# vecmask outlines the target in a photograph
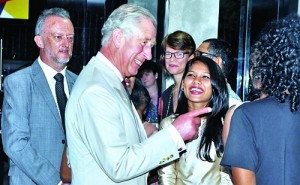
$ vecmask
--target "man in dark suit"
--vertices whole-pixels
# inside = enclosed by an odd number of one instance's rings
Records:
[[[40,55],[31,66],[16,72],[6,77],[4,81],[4,95],[2,121],[2,139],[5,152],[9,158],[10,167],[9,171],[10,181],[10,185],[31,185],[35,184],[56,185],[61,183],[60,176],[60,168],[63,151],[66,139],[63,122],[64,112],[60,113],[56,97],[57,93],[55,87],[56,81],[54,78],[58,72],[63,76],[63,88],[67,98],[77,76],[66,69],[66,65],[72,55],[74,34],[74,28],[68,12],[60,8],[51,8],[53,9],[44,10],[38,19],[35,30],[35,35],[34,40],[40,49]]]

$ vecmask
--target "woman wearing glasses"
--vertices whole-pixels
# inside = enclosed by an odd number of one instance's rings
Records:
[[[181,79],[185,68],[189,58],[194,52],[196,47],[195,42],[191,35],[183,31],[175,31],[164,38],[161,45],[162,53],[160,60],[165,72],[166,76],[173,78],[174,84],[165,90],[162,94],[162,112],[161,117],[162,119],[174,113],[177,107],[178,91],[179,93]]]

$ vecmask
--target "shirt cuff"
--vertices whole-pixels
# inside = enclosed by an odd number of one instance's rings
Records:
[[[186,150],[186,147],[184,141],[179,133],[175,127],[172,124],[170,125],[166,128],[169,132],[170,133],[172,138],[174,142],[177,146],[178,151],[180,152]]]

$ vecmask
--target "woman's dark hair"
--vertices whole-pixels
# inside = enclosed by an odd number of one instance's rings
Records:
[[[194,40],[192,36],[186,32],[178,30],[164,37],[164,38],[161,44],[161,50],[160,63],[167,77],[169,77],[172,75],[166,70],[165,63],[165,54],[166,48],[167,46],[173,48],[171,49],[180,50],[186,50],[188,51],[190,56],[193,54],[196,48],[196,45]]]
[[[260,52],[260,56],[257,60],[257,62],[261,72],[262,82],[262,88],[268,95],[276,97],[282,104],[289,97],[291,111],[293,112],[297,111],[299,107],[300,91],[300,73],[299,69],[300,61],[300,17],[297,15],[292,15],[276,21],[270,22],[263,31],[258,42],[254,45],[259,48]]]
[[[207,120],[200,142],[197,156],[202,160],[205,160],[209,162],[214,162],[210,156],[210,151],[212,143],[215,145],[216,151],[217,156],[220,157],[224,150],[222,140],[223,120],[228,109],[229,104],[228,101],[228,89],[227,89],[225,77],[221,69],[212,59],[205,57],[200,56],[192,59],[187,63],[182,79],[183,82],[192,65],[198,62],[205,64],[208,68],[210,73],[210,77],[212,89],[212,96],[207,106],[212,107],[212,111],[210,115],[208,115]],[[180,115],[189,112],[188,107],[188,100],[181,88],[179,93],[178,102],[178,106],[176,112],[176,114]]]
[[[155,76],[156,72],[158,74],[158,78],[156,80],[158,88],[158,92],[160,95],[161,89],[161,70],[160,65],[155,62],[151,60],[146,60],[139,69],[138,72],[137,76],[135,76],[139,79],[141,79],[142,78],[144,73],[147,72],[152,72]]]
[[[151,99],[149,94],[147,90],[143,85],[141,81],[137,78],[136,77],[135,82],[132,91],[131,95],[130,95],[132,102],[134,105],[136,109],[140,109],[142,107],[146,107],[146,109],[147,109],[150,103]],[[148,114],[143,114],[142,120],[145,120],[147,115]],[[147,112],[147,110],[144,110],[144,112]]]
[[[159,73],[160,69],[159,71],[159,66],[154,62],[150,60],[146,60],[141,66],[138,71],[138,75],[141,75],[139,76],[137,77],[141,78],[141,76],[144,72],[152,72],[154,74]]]

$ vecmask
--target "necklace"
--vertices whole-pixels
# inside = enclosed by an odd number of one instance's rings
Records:
[[[175,84],[173,84],[171,94],[170,92],[169,102],[168,100],[168,105],[167,109],[166,116],[167,117],[169,113],[170,104],[172,100],[174,88],[175,86]]]

